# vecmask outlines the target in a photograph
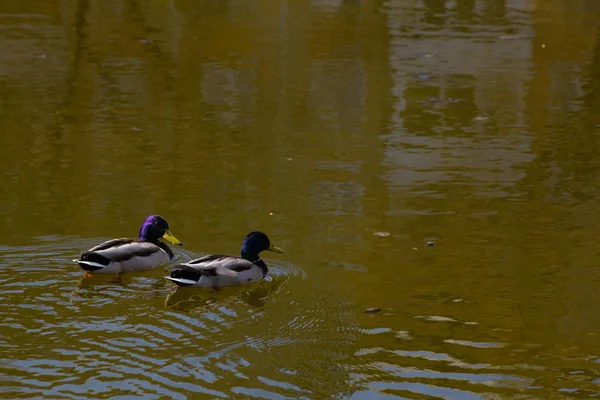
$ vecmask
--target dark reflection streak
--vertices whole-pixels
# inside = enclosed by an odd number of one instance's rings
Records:
[[[443,99],[448,100],[450,104],[442,110],[446,123],[452,123],[452,121],[458,121],[468,115],[468,120],[472,120],[480,113],[475,100],[476,86],[477,80],[472,74],[452,74],[453,80],[459,82],[458,84],[450,85],[441,88],[444,93]],[[458,100],[458,103],[452,105],[452,100]]]
[[[163,82],[163,89],[168,92],[173,88],[174,79],[171,73],[174,69],[174,61],[171,56],[163,51],[160,44],[150,39],[151,35],[156,29],[150,28],[144,17],[144,8],[137,0],[135,0],[125,3],[129,6],[127,8],[130,20],[140,26],[143,33],[142,37],[138,38],[141,40],[147,40],[146,45],[149,50],[148,52],[155,59],[155,63],[152,65],[159,65],[163,67],[162,69],[152,68],[148,69],[151,74],[152,72],[162,75],[156,79],[148,79],[152,82]]]
[[[595,44],[592,53],[592,59],[590,64],[588,81],[584,86],[585,93],[583,97],[584,102],[587,109],[588,115],[586,122],[593,126],[600,126],[600,48],[600,27],[597,31]]]
[[[391,92],[393,82],[389,63],[390,41],[388,14],[380,11],[384,8],[384,0],[370,0],[364,6],[364,24],[375,31],[364,37],[377,37],[376,46],[373,41],[361,40],[362,55],[371,59],[367,63],[367,75],[366,86],[364,132],[380,133],[365,136],[365,139],[372,143],[365,147],[379,150],[372,159],[367,160],[364,165],[364,176],[369,178],[366,182],[368,204],[364,207],[367,216],[375,225],[369,228],[385,231],[392,229],[387,213],[390,208],[389,192],[384,177],[386,170],[383,166],[385,158],[385,145],[382,141],[380,135],[385,133],[386,126],[391,119],[394,110],[392,102],[394,98]]]
[[[575,184],[581,180],[574,178],[576,173],[580,174],[589,168],[585,164],[596,159],[593,149],[597,142],[595,138],[582,134],[590,129],[576,125],[583,122],[578,110],[570,107],[574,99],[568,96],[576,86],[586,78],[560,68],[565,59],[576,59],[589,48],[584,40],[573,41],[568,48],[560,48],[571,33],[564,29],[559,30],[539,13],[533,13],[533,26],[535,30],[535,37],[532,41],[532,78],[528,84],[526,100],[530,131],[536,133],[532,151],[538,156],[527,171],[527,176],[523,183],[531,193],[530,197],[531,203],[543,202],[545,206],[549,204],[558,205],[590,190],[594,186]],[[591,72],[587,86],[583,86],[584,93],[583,102],[589,108],[592,118],[597,118],[593,111],[594,79],[598,79],[600,38],[596,38],[596,49],[591,62]],[[567,13],[564,20],[576,26],[581,23],[581,15],[577,13]],[[548,210],[536,208],[535,212],[543,213]],[[557,113],[557,109],[566,111]]]
[[[484,14],[489,18],[491,22],[495,22],[497,24],[500,22],[504,23],[504,21],[506,14],[506,0],[486,0],[484,8]]]
[[[87,17],[89,10],[89,0],[78,0],[75,12],[75,20],[73,25],[74,37],[73,55],[69,69],[66,74],[65,83],[66,91],[62,100],[57,106],[57,113],[50,117],[54,119],[50,127],[41,134],[43,138],[42,142],[47,142],[52,149],[40,170],[46,179],[41,179],[40,186],[44,184],[53,198],[60,198],[62,189],[55,184],[58,180],[57,175],[61,168],[68,158],[65,154],[69,151],[64,124],[65,120],[74,116],[69,113],[70,106],[77,102],[77,86],[84,61],[84,52],[86,47],[88,26]],[[53,207],[64,207],[64,203],[60,202]],[[52,227],[55,232],[57,227]],[[66,231],[68,227],[63,227]]]
[[[536,246],[528,246],[527,252],[545,267],[536,271],[525,269],[520,270],[521,282],[538,280],[536,291],[522,306],[520,326],[531,324],[530,315],[537,315],[547,302],[552,301],[553,306],[546,308],[544,317],[540,324],[539,331],[556,333],[560,331],[558,326],[569,314],[568,305],[574,296],[568,280],[540,280],[538,275],[552,276],[567,268],[578,268],[573,261],[576,251],[559,251],[560,245],[554,246],[546,243],[548,232],[568,224],[582,225],[583,221],[574,219],[569,207],[564,207],[575,201],[580,205],[584,199],[574,199],[589,189],[589,184],[581,188],[580,183],[586,181],[590,172],[595,173],[597,169],[584,164],[593,152],[595,141],[586,131],[574,127],[570,119],[580,119],[566,108],[575,100],[563,95],[564,88],[576,87],[581,77],[557,67],[562,59],[578,54],[585,43],[574,41],[571,48],[558,50],[569,33],[565,31],[556,31],[553,21],[549,21],[538,13],[534,13],[532,22],[535,32],[532,42],[531,71],[532,78],[527,84],[527,93],[525,97],[526,111],[530,132],[534,132],[532,150],[537,158],[525,168],[526,176],[518,184],[515,189],[529,194],[519,213],[528,217],[520,222],[525,237]],[[577,13],[566,13],[562,26],[577,25]],[[569,334],[580,333],[571,330]],[[546,249],[541,254],[540,248]]]
[[[459,0],[456,5],[456,11],[460,19],[466,22],[473,23],[473,18],[475,14],[475,0]]]
[[[187,16],[188,20],[195,21],[199,23],[204,19],[210,17],[217,17],[222,18],[227,12],[231,5],[231,0],[210,1],[201,3],[203,4],[199,8],[197,0],[176,0],[174,6],[176,10],[182,14]],[[195,23],[187,25],[190,26],[199,26]]]
[[[89,0],[78,0],[75,15],[75,21],[73,26],[75,43],[74,43],[72,63],[66,79],[66,84],[67,90],[65,98],[59,107],[59,110],[67,108],[75,102],[77,84],[82,66],[84,57],[84,52],[88,38],[87,34],[88,26],[86,19],[86,15],[89,10]]]
[[[556,80],[556,74],[561,85],[560,89],[553,92],[554,102],[560,105],[560,110],[567,110],[559,118],[563,126],[559,134],[562,140],[559,144],[562,151],[557,154],[557,159],[553,160],[563,172],[557,180],[555,203],[572,204],[583,212],[566,209],[554,213],[555,226],[571,225],[570,232],[564,234],[566,239],[573,243],[569,251],[560,253],[553,262],[558,264],[561,271],[568,267],[571,272],[560,284],[547,290],[548,294],[540,300],[551,298],[562,305],[557,312],[551,328],[555,333],[568,338],[579,345],[597,345],[597,341],[589,337],[589,331],[600,322],[596,309],[592,304],[596,291],[593,282],[589,281],[587,273],[591,268],[595,268],[596,251],[588,248],[580,238],[585,238],[584,231],[597,231],[595,221],[586,219],[587,213],[597,214],[597,199],[600,192],[598,181],[600,173],[600,164],[598,160],[598,132],[593,125],[597,122],[600,100],[600,29],[596,28],[571,44],[568,50],[557,52],[554,59],[548,60],[550,64],[557,59],[576,59],[581,54],[587,53],[587,49],[593,48],[589,62],[591,70],[589,74],[583,69],[564,71],[557,68],[552,77]],[[581,24],[585,17],[579,13],[566,13],[566,27]],[[564,43],[572,33],[565,29],[556,37]],[[577,90],[568,90],[580,87],[584,94],[580,97],[576,96]],[[597,22],[600,14],[595,14]]]
[[[544,132],[545,109],[546,105],[542,102],[537,101],[537,99],[546,99],[550,98],[545,90],[548,77],[548,64],[544,62],[540,47],[543,41],[540,30],[540,26],[533,21],[536,34],[532,40],[531,71],[532,78],[527,84],[527,91],[525,97],[525,102],[527,109],[526,114],[529,120],[530,131],[535,133]],[[526,169],[526,174],[519,186],[525,186],[524,190],[529,193],[529,198],[532,204],[539,203],[540,200],[548,196],[548,191],[553,189],[546,185],[539,185],[535,186],[535,182],[550,181],[558,181],[548,179],[555,173],[548,166],[549,160],[556,159],[555,151],[559,148],[545,142],[552,140],[550,135],[543,135],[535,134],[532,146],[532,151],[536,154],[536,158]]]
[[[310,123],[310,114],[307,109],[308,100],[306,88],[310,86],[311,53],[310,49],[311,43],[298,33],[302,31],[302,26],[310,26],[310,14],[307,7],[300,2],[289,2],[286,6],[288,12],[281,11],[283,20],[282,25],[286,36],[282,43],[284,56],[282,70],[283,97],[281,103],[282,111],[281,124],[293,131],[305,131]],[[259,79],[267,79],[268,68],[262,68],[256,73]],[[267,62],[262,62],[267,66]]]
[[[137,1],[127,2],[126,12],[133,25],[138,25],[142,33],[140,40],[146,40],[144,46],[153,61],[146,63],[148,93],[151,109],[161,109],[169,110],[178,97],[176,91],[176,78],[173,74],[176,69],[176,62],[173,57],[176,49],[170,48],[171,52],[164,51],[162,46],[167,47],[171,42],[167,40],[160,43],[150,39],[154,33],[160,33],[162,38],[169,37],[172,33],[152,27],[145,18],[144,5]],[[171,174],[171,178],[167,180],[164,189],[164,193],[176,192],[176,189],[182,185],[181,174]],[[159,119],[158,128],[163,130],[165,134],[171,133],[176,123]],[[166,165],[161,171],[165,173],[176,172],[176,167],[172,165]],[[162,140],[168,140],[169,135],[165,135]],[[156,143],[159,147],[161,142]],[[151,6],[157,6],[150,3]]]
[[[217,130],[210,125],[211,118],[206,118],[206,110],[204,92],[201,88],[205,79],[204,64],[206,57],[206,52],[203,41],[195,38],[199,29],[198,25],[191,23],[186,23],[181,28],[181,37],[173,51],[174,82],[173,86],[176,98],[174,107],[177,119],[174,126],[176,137],[173,143],[173,154],[188,154],[190,147],[197,156],[197,163],[200,164],[204,161],[202,135],[196,135],[191,132],[208,132]],[[186,194],[194,197],[199,205],[203,203],[203,191],[195,188],[205,187],[204,176],[193,169],[185,168],[188,164],[180,164],[177,172],[182,182],[186,182],[186,186],[190,187]],[[188,210],[188,217],[190,222],[197,223],[200,219],[195,210]],[[183,13],[189,18],[197,13],[198,8],[184,7]],[[194,55],[197,62],[189,63],[189,54]],[[179,140],[180,137],[187,137],[187,141]],[[207,28],[201,31],[206,32]]]
[[[429,24],[440,25],[444,24],[446,22],[444,17],[441,15],[446,13],[446,0],[424,0],[425,10],[425,22]]]

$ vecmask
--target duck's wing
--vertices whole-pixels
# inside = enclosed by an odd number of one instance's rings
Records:
[[[113,239],[99,245],[89,250],[82,253],[81,260],[85,260],[96,255],[100,256],[112,262],[121,262],[126,261],[135,257],[149,257],[162,250],[162,249],[154,244],[147,242],[142,242],[130,239]]]
[[[129,238],[120,238],[116,239],[112,239],[104,242],[88,250],[87,252],[91,252],[96,251],[108,249],[114,247],[116,247],[131,243],[136,242],[136,240]]]
[[[229,258],[237,258],[232,256],[219,254],[215,254],[211,255],[207,255],[196,259],[194,259],[185,263],[182,263],[182,265],[197,266],[201,267],[202,265],[213,262],[218,261]]]
[[[233,276],[236,275],[240,272],[248,270],[257,266],[253,263],[240,257],[225,255],[209,255],[175,266],[176,269],[194,270],[208,276],[227,275]]]

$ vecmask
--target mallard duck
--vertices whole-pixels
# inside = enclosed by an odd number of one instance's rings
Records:
[[[160,242],[158,238],[163,238],[174,244],[181,246],[184,245],[170,232],[168,223],[162,216],[152,215],[146,218],[140,229],[138,240],[128,238],[112,239],[90,249],[82,253],[80,259],[74,261],[85,271],[89,273],[115,273],[148,270],[168,263],[173,258],[174,254],[167,244]]]
[[[175,270],[165,278],[181,286],[190,286],[208,288],[217,288],[227,286],[236,286],[262,280],[268,274],[268,268],[264,261],[259,257],[259,253],[266,250],[281,253],[285,252],[280,248],[272,245],[267,235],[261,232],[254,231],[246,235],[241,250],[241,257],[222,255],[209,255],[184,263],[174,266]]]

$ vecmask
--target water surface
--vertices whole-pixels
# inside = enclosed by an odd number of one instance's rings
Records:
[[[5,396],[12,398],[142,398],[383,399],[567,399],[596,397],[600,392],[600,300],[597,262],[600,110],[600,6],[593,0],[355,1],[133,1],[43,0],[20,2],[0,0],[0,118],[3,155],[0,159],[0,222],[0,354]],[[186,247],[176,250],[179,261],[208,253],[238,253],[244,234],[262,229],[286,254],[263,254],[272,271],[269,278],[259,284],[216,292],[175,288],[163,278],[169,268],[119,276],[85,278],[72,260],[82,251],[110,237],[135,236],[143,219],[154,212],[164,216]]]

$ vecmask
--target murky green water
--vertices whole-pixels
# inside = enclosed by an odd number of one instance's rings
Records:
[[[40,0],[23,2],[0,0],[0,125],[1,129],[0,348],[4,398],[149,398],[380,399],[570,399],[600,396],[600,281],[598,245],[600,208],[600,4],[595,0],[359,1],[138,1]],[[244,234],[259,228],[287,253],[268,257],[272,275],[260,284],[220,291],[176,290],[163,277],[169,269],[88,279],[69,261],[94,244],[111,237],[135,236],[143,219],[154,212],[163,215],[186,247],[176,250],[179,261],[207,253],[238,253]]]

